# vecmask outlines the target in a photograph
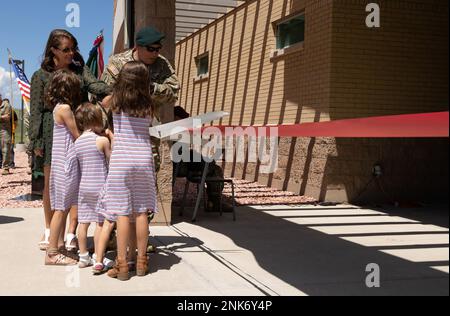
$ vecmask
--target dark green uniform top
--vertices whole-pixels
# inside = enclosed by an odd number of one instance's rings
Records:
[[[29,128],[30,150],[40,149],[44,149],[44,165],[51,165],[51,157],[53,134],[53,113],[45,107],[45,96],[53,74],[41,69],[34,73],[31,82],[31,112]],[[82,97],[82,102],[88,102],[88,92],[94,95],[101,99],[111,93],[111,88],[103,82],[96,79],[86,66],[76,72],[81,81]],[[78,103],[72,106],[77,107]]]

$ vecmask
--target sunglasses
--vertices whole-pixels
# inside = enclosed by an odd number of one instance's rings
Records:
[[[155,52],[160,52],[162,48],[163,47],[155,47],[151,46],[147,46],[145,47],[147,51],[152,53]]]
[[[74,52],[74,53],[78,51],[78,48],[68,48],[68,47],[63,49],[57,48],[57,49],[66,54],[71,53],[69,52]]]

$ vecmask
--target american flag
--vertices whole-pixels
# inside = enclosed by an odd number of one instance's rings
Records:
[[[29,113],[29,108],[30,96],[31,86],[26,76],[21,68],[17,65],[16,61],[11,58],[10,60],[12,65],[13,70],[15,74],[19,87],[20,91],[26,107],[26,109]]]

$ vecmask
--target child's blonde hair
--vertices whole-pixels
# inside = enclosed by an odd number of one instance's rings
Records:
[[[95,105],[87,102],[80,105],[77,109],[75,113],[75,117],[77,126],[80,132],[86,131],[90,129],[96,134],[100,136],[105,136],[105,131],[103,117],[103,112],[99,105]]]

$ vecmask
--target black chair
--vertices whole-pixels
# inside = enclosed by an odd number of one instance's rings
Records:
[[[192,219],[192,222],[195,222],[202,198],[206,209],[205,185],[208,183],[227,183],[231,185],[232,191],[233,221],[236,221],[236,214],[235,191],[234,183],[232,179],[226,179],[218,177],[208,176],[209,170],[211,163],[203,160],[201,163],[193,163],[191,167],[187,172],[186,177],[186,183],[183,198],[182,206],[180,212],[180,216],[183,216],[184,208],[186,203],[186,199],[190,183],[194,183],[197,184],[197,191],[198,193]],[[178,173],[182,167],[181,162],[176,165],[174,169],[174,179],[181,176]],[[223,201],[222,194],[220,196],[220,207],[219,211],[221,217],[223,214],[223,206],[222,199]],[[200,165],[203,168],[199,168]]]

